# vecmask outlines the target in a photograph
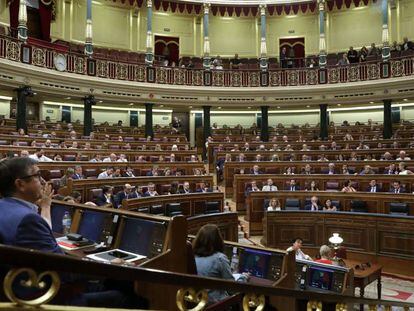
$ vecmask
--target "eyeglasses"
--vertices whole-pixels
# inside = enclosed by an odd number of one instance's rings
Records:
[[[20,179],[27,179],[31,178],[36,177],[40,180],[42,180],[41,172],[39,171],[34,174],[24,176],[19,178]]]

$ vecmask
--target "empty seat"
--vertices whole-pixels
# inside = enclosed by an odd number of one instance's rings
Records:
[[[340,210],[341,206],[340,205],[340,201],[338,200],[331,200],[331,205],[336,207],[337,210]]]
[[[352,200],[351,203],[351,212],[356,212],[367,213],[368,211],[367,205],[365,201],[357,200]]]
[[[61,170],[50,170],[49,173],[49,177],[50,179],[61,178],[62,176]]]
[[[149,210],[150,213],[156,215],[163,215],[165,214],[165,210],[163,206],[164,205],[158,204],[160,205],[152,205]]]
[[[170,203],[166,204],[166,210],[165,212],[166,216],[173,217],[173,216],[182,215],[181,204],[179,203]]]
[[[395,215],[400,215],[407,216],[409,215],[409,211],[408,204],[406,203],[396,202],[392,202],[394,203],[390,203],[390,214]]]
[[[329,191],[339,191],[339,182],[333,181],[330,181],[326,182],[326,189],[324,190]]]
[[[63,161],[75,161],[76,157],[76,155],[64,155],[63,157]]]
[[[293,211],[296,210],[300,210],[300,201],[299,199],[291,198],[287,198],[285,202],[285,210],[289,210]]]
[[[213,202],[206,202],[205,205],[205,214],[221,213],[220,212],[220,202],[216,201],[211,201]]]

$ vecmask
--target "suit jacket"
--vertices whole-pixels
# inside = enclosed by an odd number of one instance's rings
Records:
[[[400,188],[398,193],[406,193],[406,192],[405,188],[401,187]],[[390,189],[389,193],[390,192],[391,193],[395,193],[395,190],[394,189]]]
[[[77,180],[84,179],[86,178],[82,175],[74,174],[70,177],[74,180]]]
[[[4,245],[8,245],[34,249],[36,250],[55,253],[63,253],[57,243],[53,235],[52,230],[47,222],[33,209],[31,207],[30,203],[11,198],[5,198],[0,200],[0,239]]]
[[[188,189],[188,193],[187,191],[186,193],[182,187],[181,189],[179,189],[178,193],[182,194],[191,193],[192,193],[191,189]]]
[[[382,190],[380,186],[376,185],[375,187],[375,191],[373,192],[378,192],[376,193],[381,192],[382,192]],[[371,192],[371,186],[368,186],[366,191],[369,192]]]
[[[96,203],[98,206],[102,206],[108,204],[112,204],[113,207],[117,208],[115,201],[113,194],[110,199],[111,203],[108,203],[106,197],[105,198],[104,194],[100,194],[100,195],[96,197]]]
[[[305,206],[305,210],[307,210],[311,211],[312,209],[312,204],[308,204],[306,205]],[[317,208],[317,210],[321,210],[322,209],[321,206],[318,205]]]
[[[201,188],[197,188],[196,191],[198,193],[209,192],[213,192],[212,188],[208,188],[206,192],[205,190]]]
[[[136,198],[138,197],[136,192],[133,192],[127,195],[129,196],[127,197],[124,191],[119,191],[121,192],[118,192],[114,199],[115,201],[116,207],[119,207],[124,199],[131,199]]]
[[[294,190],[291,190],[291,186],[289,186],[291,185],[287,186],[285,190],[290,191],[300,191],[300,187],[296,185],[297,186],[293,186]]]

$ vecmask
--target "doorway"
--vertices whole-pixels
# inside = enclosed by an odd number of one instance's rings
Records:
[[[305,37],[296,37],[294,38],[279,38],[279,55],[283,48],[286,48],[288,57],[288,67],[292,68],[305,67]]]
[[[157,56],[160,60],[165,61],[163,60],[168,60],[168,65],[171,65],[173,61],[178,67],[179,57],[179,37],[175,37],[159,36],[155,35],[155,56]]]

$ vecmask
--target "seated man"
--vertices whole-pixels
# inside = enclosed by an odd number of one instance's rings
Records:
[[[97,178],[99,179],[112,178],[113,178],[113,168],[107,168],[104,172],[100,173]]]
[[[269,178],[267,181],[267,184],[262,187],[262,191],[276,191],[278,190],[277,186],[273,185],[273,180]]]
[[[119,208],[122,206],[122,202],[124,199],[129,200],[127,199],[137,198],[137,193],[134,191],[135,187],[130,185],[131,184],[125,184],[122,191],[118,192],[115,197],[115,205],[118,209]]]
[[[143,197],[153,196],[157,196],[159,195],[157,191],[155,189],[155,184],[153,183],[149,183],[148,185],[148,189],[143,195]]]
[[[382,191],[380,186],[377,183],[375,179],[374,179],[372,180],[371,180],[369,185],[367,189],[367,192],[375,193],[380,192]]]
[[[336,174],[335,169],[335,164],[331,162],[331,163],[328,164],[328,170],[327,174],[331,175]]]
[[[29,156],[29,157],[37,162],[52,162],[54,161],[50,158],[44,155],[44,150],[42,149],[38,149],[34,154]]]
[[[196,192],[200,193],[204,193],[213,192],[213,189],[208,186],[208,185],[203,182],[201,182],[198,187],[197,186]]]
[[[296,181],[293,179],[291,179],[289,184],[286,189],[286,190],[291,191],[300,191],[300,188],[297,184],[296,186]]]
[[[113,187],[111,186],[103,186],[102,189],[102,193],[96,197],[96,204],[99,206],[103,206],[109,204],[116,208],[117,207],[113,194]]]
[[[314,196],[312,196],[311,201],[311,203],[306,205],[305,208],[305,210],[314,211],[318,211],[322,209],[320,205],[319,206],[319,201],[318,197]]]
[[[401,185],[400,181],[394,181],[392,185],[392,188],[390,190],[391,193],[399,194],[400,193],[405,193],[405,190]]]
[[[257,192],[261,190],[257,187],[256,181],[252,180],[254,181],[251,181],[250,185],[246,188],[245,193],[246,198],[250,192]]]
[[[184,194],[188,194],[192,192],[190,188],[190,186],[189,182],[184,182],[182,187],[183,188],[179,190],[179,193]]]
[[[251,174],[256,175],[258,175],[262,174],[260,170],[259,171],[259,167],[258,165],[254,165],[252,169]]]
[[[327,264],[333,264],[332,257],[332,250],[329,246],[325,245],[322,245],[320,249],[320,254],[321,258],[320,259],[316,259],[315,262],[317,262]]]
[[[82,168],[80,165],[76,165],[78,166],[75,166],[74,173],[72,176],[72,179],[76,180],[85,179],[85,176],[84,178]]]
[[[293,245],[289,247],[286,251],[289,252],[293,251],[295,252],[295,256],[297,260],[312,260],[312,258],[304,253],[301,249],[303,242],[302,238],[297,238],[293,240]]]

